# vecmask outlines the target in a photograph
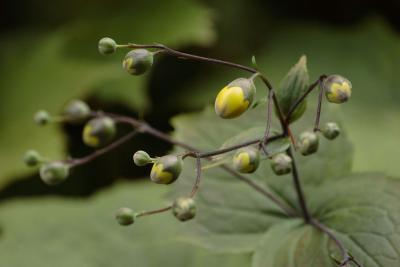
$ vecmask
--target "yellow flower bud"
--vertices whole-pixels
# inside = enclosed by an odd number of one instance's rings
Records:
[[[247,147],[237,151],[233,159],[233,165],[235,169],[239,172],[244,173],[253,173],[258,168],[260,159],[259,152],[257,148],[253,147]]]
[[[229,119],[234,118],[239,116],[249,108],[253,101],[254,96],[256,89],[253,83],[250,79],[244,78],[238,78],[229,84],[220,91],[217,96],[215,102],[215,110],[217,114],[221,117],[225,119]]]
[[[150,178],[154,183],[163,184],[170,184],[174,182],[179,176],[182,170],[183,162],[181,158],[177,156],[173,155],[167,155],[156,159],[151,170]]]
[[[330,75],[325,79],[323,83],[323,87],[325,91],[326,97],[329,102],[336,103],[338,104],[346,102],[351,96],[351,92],[352,86],[351,82],[345,78],[339,75]]]

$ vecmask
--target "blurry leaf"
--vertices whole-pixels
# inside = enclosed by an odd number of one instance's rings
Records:
[[[174,0],[158,3],[155,10],[153,3],[143,2],[122,6],[118,11],[96,14],[84,19],[80,19],[51,33],[10,37],[1,41],[2,50],[0,54],[2,75],[0,95],[1,102],[0,109],[0,189],[18,176],[23,176],[27,171],[21,171],[24,167],[20,158],[26,150],[31,148],[36,149],[43,155],[53,158],[63,157],[63,144],[59,129],[54,125],[39,130],[33,123],[32,116],[37,109],[46,109],[55,114],[60,112],[64,103],[72,98],[83,97],[94,94],[107,101],[118,101],[138,110],[143,110],[149,107],[145,91],[149,75],[135,77],[125,73],[121,66],[120,59],[126,51],[118,51],[116,55],[102,56],[97,52],[97,43],[100,38],[107,35],[118,38],[117,41],[124,42],[134,41],[143,42],[161,42],[175,47],[197,43],[206,44],[213,40],[213,31],[211,27],[210,12],[195,1]]]
[[[114,218],[114,211],[121,206],[126,206],[138,209],[151,209],[162,205],[163,190],[157,186],[141,183],[123,183],[88,200],[68,200],[52,197],[41,199],[11,201],[0,206],[1,213],[0,224],[3,232],[0,238],[0,257],[2,266],[39,266],[43,267],[52,266],[69,267],[130,266],[167,267],[186,266],[190,267],[211,266],[249,266],[249,257],[245,255],[232,255],[214,254],[177,241],[175,237],[177,229],[183,226],[170,213],[138,219],[133,226],[123,227],[117,224]]]
[[[263,196],[222,170],[212,169],[205,171],[201,189],[197,197],[199,212],[194,221],[188,223],[182,239],[215,251],[236,253],[254,251],[253,267],[270,266],[302,266],[306,267],[335,266],[329,255],[333,253],[339,258],[337,246],[319,231],[303,223],[299,218],[289,220],[278,207]],[[351,151],[347,140],[342,136],[334,142],[325,141],[322,137],[320,150],[314,156],[304,157],[296,154],[301,178],[309,208],[315,218],[334,230],[350,251],[365,267],[379,266],[394,267],[400,263],[400,207],[398,203],[400,199],[400,181],[377,174],[350,174]],[[247,128],[251,125],[260,125],[265,123],[260,111],[256,109],[248,112],[234,122],[227,121],[223,123],[208,109],[200,115],[187,115],[178,117],[173,121],[176,138],[187,143],[191,143],[202,150],[215,146],[230,133]],[[268,162],[264,160],[256,172],[248,177],[260,184],[270,192],[300,211],[290,175],[275,176],[270,169]],[[182,176],[186,178],[178,180],[173,195],[177,196],[189,190],[195,179],[194,162],[187,161]],[[307,128],[306,124],[310,124],[310,115],[315,112],[309,112],[296,124],[293,130],[297,133],[300,128]],[[323,120],[332,119],[329,110],[325,109]]]
[[[305,55],[303,55],[296,64],[292,67],[288,73],[281,82],[279,87],[276,91],[276,95],[282,112],[284,116],[288,115],[290,109],[295,102],[306,92],[308,85],[309,81],[309,77],[307,67],[307,59]],[[298,119],[305,111],[307,105],[305,100],[296,108],[291,117],[292,122]]]

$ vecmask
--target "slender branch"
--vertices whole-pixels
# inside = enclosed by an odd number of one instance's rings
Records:
[[[313,131],[315,132],[319,130],[319,126],[321,111],[323,97],[324,91],[324,89],[321,83],[323,82],[320,79],[318,83],[319,85],[319,95],[318,99],[317,110],[314,127]]]
[[[169,205],[169,206],[162,208],[148,211],[144,211],[137,214],[136,213],[136,217],[139,217],[151,215],[165,212],[171,209],[172,207],[172,205]]]
[[[112,150],[126,142],[135,136],[139,133],[137,130],[134,130],[109,145],[97,150],[91,154],[87,156],[81,158],[77,158],[66,160],[66,163],[70,163],[70,167],[74,167],[85,164],[86,163]]]
[[[291,157],[292,161],[292,175],[295,189],[296,189],[297,194],[300,206],[302,210],[302,214],[305,222],[309,223],[311,218],[310,214],[306,205],[304,194],[302,189],[298,172],[296,162],[294,156],[292,152],[292,148],[289,148],[287,151],[288,156]]]
[[[193,198],[198,191],[201,180],[202,174],[202,169],[200,156],[199,158],[197,155],[196,160],[196,180],[192,189],[191,194],[190,192],[190,197]]]
[[[272,99],[274,94],[273,90],[269,90],[268,94],[267,109],[267,120],[266,127],[263,139],[261,143],[260,142],[260,146],[263,150],[266,155],[268,155],[268,151],[266,149],[265,145],[267,142],[270,132],[272,117],[271,119],[272,111]]]
[[[288,123],[293,113],[296,109],[304,100],[316,87],[321,82],[328,76],[325,75],[321,75],[315,82],[311,84],[307,90],[290,108],[286,117],[286,123]]]
[[[255,182],[254,180],[249,179],[235,171],[231,168],[225,164],[224,164],[220,167],[238,179],[244,182],[260,193],[268,198],[283,210],[288,216],[293,217],[298,216],[298,213],[293,208],[282,201],[280,201],[278,196],[266,190]]]
[[[335,243],[338,247],[342,255],[343,259],[340,263],[339,267],[343,267],[348,266],[351,261],[359,267],[363,266],[355,260],[347,251],[345,247],[341,241],[335,236],[331,229],[330,229],[326,226],[318,221],[314,219],[311,219],[310,223],[318,229],[323,232],[327,234]]]

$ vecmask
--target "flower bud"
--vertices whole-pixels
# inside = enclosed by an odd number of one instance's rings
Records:
[[[54,161],[56,162],[51,162],[46,164],[41,167],[40,172],[40,176],[44,183],[48,185],[55,185],[59,184],[64,181],[65,181],[69,174],[69,167],[68,165],[64,163],[59,161]]]
[[[69,102],[65,108],[63,113],[65,117],[68,122],[77,123],[81,122],[88,118],[90,115],[91,110],[90,109],[88,105],[84,102],[80,100],[73,100]]]
[[[103,37],[105,38],[100,39],[98,45],[98,49],[100,53],[104,55],[109,54],[115,53],[117,46],[116,42],[112,39],[107,37]]]
[[[38,125],[43,126],[49,123],[51,118],[50,114],[46,111],[45,110],[41,110],[37,112],[36,112],[34,116],[34,120]]]
[[[351,96],[351,92],[352,86],[351,82],[347,79],[339,75],[329,75],[323,82],[323,87],[325,91],[326,97],[328,101],[334,103],[338,103],[338,104],[346,102]]]
[[[339,136],[340,132],[340,129],[337,123],[331,122],[328,123],[327,122],[322,130],[322,134],[323,132],[324,137],[330,140],[332,140]]]
[[[314,153],[318,150],[319,142],[318,136],[316,133],[312,132],[303,132],[300,136],[298,142],[298,149],[301,154],[305,156]]]
[[[172,212],[175,217],[179,220],[182,221],[186,221],[191,219],[195,217],[196,213],[196,206],[194,200],[191,198],[179,198],[173,202],[172,207]]]
[[[260,159],[259,151],[257,148],[253,147],[246,147],[237,151],[233,158],[233,166],[236,171],[243,173],[251,173],[255,172],[259,165]]]
[[[25,154],[23,158],[24,163],[28,166],[32,167],[37,165],[39,164],[41,160],[41,156],[40,155],[37,151],[33,150],[28,150]]]
[[[119,208],[116,212],[115,217],[118,223],[123,226],[127,226],[133,224],[135,219],[135,215],[131,209],[126,207],[121,207],[123,208]]]
[[[153,53],[145,49],[134,49],[129,52],[125,57],[122,64],[124,69],[129,73],[133,75],[140,75],[148,71],[151,67],[153,63]]]
[[[140,150],[136,152],[133,157],[134,163],[138,166],[144,166],[148,164],[153,162],[152,158],[151,158],[147,152]]]
[[[245,78],[238,78],[223,88],[218,94],[215,101],[215,110],[216,114],[222,118],[227,119],[238,117],[248,109],[252,103],[256,90],[252,80]]]
[[[151,180],[155,183],[162,184],[170,184],[174,182],[179,176],[182,170],[183,162],[181,158],[177,156],[173,155],[167,155],[156,159],[155,163],[153,165],[150,176]]]
[[[116,129],[115,122],[111,118],[107,117],[99,117],[89,120],[84,127],[83,132],[83,142],[87,145],[93,147],[98,147],[103,145],[107,143],[113,139],[116,133]]]
[[[292,159],[287,154],[283,153],[279,153],[275,155],[274,155],[271,160],[271,167],[274,173],[278,175],[282,175],[290,173],[292,170]]]

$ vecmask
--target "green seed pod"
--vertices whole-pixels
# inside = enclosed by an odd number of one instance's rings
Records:
[[[179,220],[182,221],[186,221],[194,218],[196,214],[196,206],[194,200],[191,198],[179,198],[173,202],[172,207],[172,212],[175,217]]]
[[[314,153],[318,150],[319,145],[319,141],[318,136],[316,133],[312,132],[303,132],[300,136],[298,142],[298,149],[301,154],[305,156]]]
[[[104,55],[109,54],[115,53],[117,46],[116,42],[112,39],[107,37],[103,37],[105,38],[100,39],[98,45],[98,49],[100,53]]]
[[[271,160],[271,167],[275,174],[280,175],[282,175],[290,173],[292,170],[292,159],[287,154],[283,153],[279,153],[275,155],[274,155]]]
[[[44,183],[48,185],[55,185],[59,184],[64,181],[65,181],[69,174],[69,167],[68,165],[64,163],[59,161],[54,161],[56,162],[51,162],[46,164],[41,167],[40,172],[40,176]]]
[[[351,92],[352,86],[351,82],[347,79],[339,75],[329,75],[323,82],[323,87],[325,91],[326,97],[328,101],[334,103],[338,103],[338,104],[346,102],[351,96]]]
[[[144,166],[148,164],[153,162],[152,158],[151,158],[147,152],[140,150],[136,152],[133,157],[134,163],[138,166]]]
[[[84,127],[83,132],[83,142],[87,145],[93,147],[98,147],[104,145],[113,139],[116,133],[116,129],[115,122],[111,118],[107,117],[100,117],[89,120]]]
[[[181,158],[177,156],[173,155],[167,155],[156,159],[153,165],[150,176],[151,180],[155,183],[162,184],[170,184],[174,182],[179,176],[182,170],[183,162]]]
[[[84,102],[80,100],[71,100],[67,105],[64,110],[63,114],[65,118],[68,122],[77,123],[79,123],[89,118],[91,111],[88,105]]]
[[[135,220],[135,215],[131,209],[126,207],[121,207],[123,208],[119,208],[116,212],[115,217],[118,223],[123,226],[127,226],[133,224]]]
[[[39,153],[37,151],[33,150],[28,150],[24,155],[23,160],[26,165],[32,167],[38,165],[41,161],[41,157]]]
[[[125,57],[122,64],[124,69],[129,73],[133,75],[139,75],[143,74],[148,71],[151,67],[153,63],[153,53],[145,49],[134,49],[129,52]]]
[[[233,166],[236,171],[243,173],[251,173],[255,172],[259,165],[260,159],[260,154],[258,149],[254,147],[246,147],[241,149],[236,152],[233,158]]]
[[[327,123],[326,123],[322,130],[324,137],[330,140],[332,140],[339,136],[340,132],[340,129],[337,123],[331,122]]]
[[[222,118],[227,119],[235,118],[239,116],[247,110],[250,106],[252,104],[256,89],[251,79],[243,78],[238,78],[230,83],[221,90],[218,94],[215,101],[215,110],[216,114]]]
[[[36,112],[34,116],[34,120],[38,125],[43,126],[49,123],[51,119],[51,118],[50,114],[46,111],[45,110],[41,110],[37,112]]]

